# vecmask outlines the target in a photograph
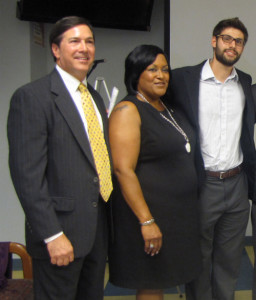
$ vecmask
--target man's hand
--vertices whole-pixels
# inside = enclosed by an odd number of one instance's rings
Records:
[[[60,266],[65,266],[67,265],[74,260],[74,257],[73,246],[65,235],[66,234],[62,234],[62,235],[52,241],[48,243],[47,244],[47,248],[51,259],[51,263]]]

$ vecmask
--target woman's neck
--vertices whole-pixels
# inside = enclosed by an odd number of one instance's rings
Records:
[[[160,98],[155,99],[147,98],[140,92],[137,92],[137,99],[144,102],[148,103],[152,106],[157,110],[159,111],[163,111],[165,109],[162,102]]]

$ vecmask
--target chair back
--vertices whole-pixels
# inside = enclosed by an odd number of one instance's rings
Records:
[[[24,279],[10,279],[12,270],[8,271],[6,275],[7,279],[6,280],[6,285],[2,286],[0,290],[0,299],[3,300],[17,299],[22,300],[33,300],[34,298],[33,290],[32,269],[32,260],[27,251],[25,246],[19,243],[13,242],[8,242],[8,248],[3,247],[4,251],[8,254],[12,253],[20,256],[22,262],[23,274]],[[11,267],[7,265],[7,269]],[[11,255],[7,258],[10,259]],[[2,243],[7,243],[6,241]]]
[[[9,252],[17,255],[20,256],[20,257],[22,261],[23,273],[24,279],[31,279],[33,278],[32,271],[32,260],[30,256],[27,251],[25,246],[19,243],[14,242],[10,242],[10,245]]]

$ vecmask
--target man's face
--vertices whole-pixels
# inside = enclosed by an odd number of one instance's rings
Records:
[[[63,36],[59,46],[52,44],[52,49],[53,53],[56,58],[56,63],[64,70],[76,78],[80,81],[84,80],[93,63],[95,56],[95,47],[93,35],[90,29],[87,25],[82,24],[74,27],[70,29],[63,33]]]
[[[226,66],[232,66],[239,60],[244,48],[244,45],[240,46],[236,44],[235,40],[234,40],[230,43],[224,42],[221,36],[217,37],[213,36],[212,39],[212,46],[214,50],[214,58],[221,63]],[[240,30],[230,27],[223,30],[220,35],[228,35],[236,39],[240,39],[244,40],[244,34]]]

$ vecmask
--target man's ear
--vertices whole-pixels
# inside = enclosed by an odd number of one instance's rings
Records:
[[[216,48],[217,41],[217,37],[216,36],[212,36],[211,43],[212,47],[215,48]]]
[[[53,43],[51,48],[52,50],[52,52],[54,56],[56,59],[57,60],[58,60],[60,56],[59,51],[59,46],[58,45]]]

